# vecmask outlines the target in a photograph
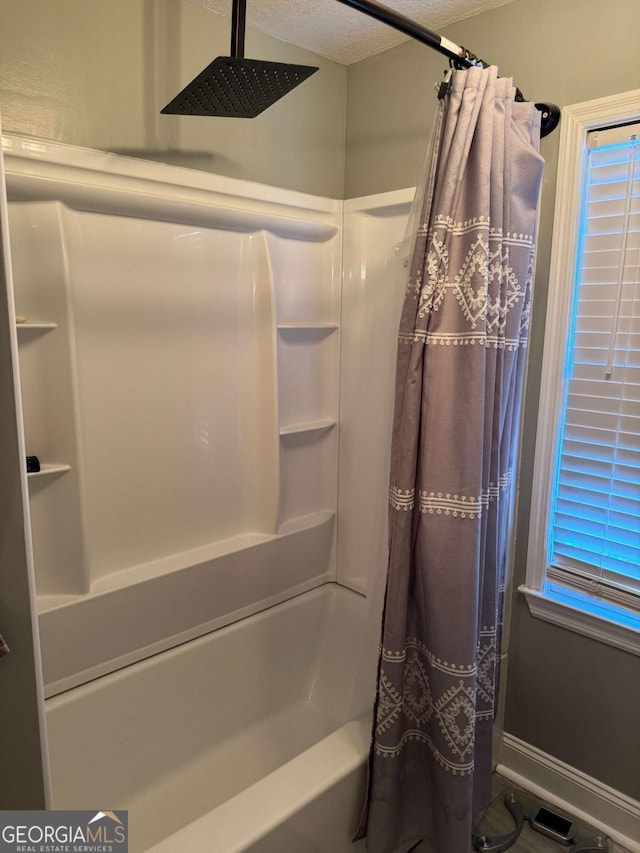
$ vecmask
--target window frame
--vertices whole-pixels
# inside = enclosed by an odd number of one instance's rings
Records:
[[[538,416],[525,584],[518,589],[525,595],[532,615],[622,649],[640,655],[640,606],[630,609],[599,597],[585,585],[564,583],[559,580],[559,572],[547,563],[549,527],[555,467],[558,463],[560,418],[565,395],[568,343],[580,241],[582,193],[587,164],[587,136],[590,131],[640,120],[640,88],[632,91],[564,107],[562,112],[554,222],[549,277],[549,289]]]

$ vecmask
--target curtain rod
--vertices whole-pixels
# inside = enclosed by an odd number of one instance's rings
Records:
[[[467,68],[475,66],[487,67],[488,63],[483,61],[466,49],[420,25],[411,19],[373,0],[338,0],[338,1],[398,30],[416,40],[434,49],[448,57],[454,66],[460,68]],[[560,109],[555,104],[547,103],[536,103],[535,107],[542,113],[541,122],[541,136],[546,136],[556,128],[560,119]],[[525,100],[517,88],[516,100]]]

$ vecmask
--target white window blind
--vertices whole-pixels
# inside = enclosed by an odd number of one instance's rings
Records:
[[[590,133],[588,139],[581,231],[569,350],[565,378],[565,398],[553,494],[548,577],[618,603],[639,605],[640,587],[640,124]]]

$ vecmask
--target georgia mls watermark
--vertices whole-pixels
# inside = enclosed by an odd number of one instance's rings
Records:
[[[0,853],[128,853],[128,812],[123,810],[113,811],[82,811],[53,810],[49,811],[0,811]]]

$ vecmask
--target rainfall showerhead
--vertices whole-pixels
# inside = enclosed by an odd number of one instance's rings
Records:
[[[209,65],[170,102],[161,112],[167,114],[252,118],[258,115],[305,80],[318,69],[314,67],[296,65],[235,57],[221,57],[217,58]]]
[[[317,67],[249,59],[244,58],[244,45],[246,0],[233,0],[231,47],[231,57],[218,57],[161,110],[163,114],[191,115],[246,118],[254,118],[317,71]]]

